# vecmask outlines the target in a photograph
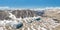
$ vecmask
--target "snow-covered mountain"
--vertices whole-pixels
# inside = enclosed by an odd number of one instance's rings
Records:
[[[45,13],[43,12],[45,11],[39,11],[27,10],[0,10],[0,17],[1,21],[3,19],[11,19],[8,17],[9,15],[8,11],[9,12],[10,12],[18,18],[23,17],[21,18],[30,17],[39,16]]]
[[[37,30],[38,29],[38,30],[51,30],[56,27],[55,27],[60,25],[60,17],[59,16],[60,16],[60,9],[56,9],[56,8],[44,9],[44,10],[42,10],[40,9],[40,10],[37,10],[36,9],[34,10],[35,9],[31,10],[31,9],[14,9],[12,10],[12,9],[3,9],[3,10],[0,9],[0,21],[1,23],[0,23],[0,26],[1,26],[0,29],[8,29],[9,30],[11,28],[11,30],[16,30],[19,29],[20,30],[21,29],[21,30],[24,30],[25,29],[26,30],[27,29],[27,30],[30,29],[31,30],[32,29],[32,30]],[[3,27],[1,28],[1,27]],[[36,11],[35,11],[36,10]],[[20,29],[19,28],[20,28]]]

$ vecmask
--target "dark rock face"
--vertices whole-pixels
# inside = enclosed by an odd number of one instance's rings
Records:
[[[43,16],[44,12],[44,10],[40,11],[37,11],[36,14],[40,16]]]
[[[23,23],[18,24],[16,25],[16,29],[18,29],[22,27],[23,25]]]
[[[5,18],[9,16],[9,14],[7,12],[0,10],[0,20],[4,20]]]
[[[3,18],[6,20],[11,20],[11,18],[7,17]]]
[[[38,18],[36,20],[38,21],[42,19]]]
[[[60,21],[58,19],[52,19],[57,22],[55,23],[60,23]]]
[[[14,14],[17,18],[22,17],[22,18],[26,17],[30,17],[37,16],[37,15],[34,11],[28,10],[15,10],[11,12],[13,13],[11,14]]]

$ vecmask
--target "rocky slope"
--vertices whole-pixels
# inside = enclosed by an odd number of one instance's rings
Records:
[[[48,17],[58,20],[60,23],[60,9],[47,9],[45,12],[44,16],[47,17]]]
[[[60,22],[60,9],[47,9],[45,12],[44,16],[48,18],[50,17],[51,18],[55,20],[56,22],[57,20],[59,24]],[[52,30],[60,30],[60,25],[55,28]]]

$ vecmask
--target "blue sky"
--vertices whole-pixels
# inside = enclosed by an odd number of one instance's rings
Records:
[[[27,8],[32,8],[45,7],[60,7],[60,0],[0,0],[0,6],[5,6],[14,7]]]

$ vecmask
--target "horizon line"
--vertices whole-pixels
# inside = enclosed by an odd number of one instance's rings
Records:
[[[45,7],[33,8],[23,8],[11,7],[6,6],[2,7],[0,6],[1,11],[2,10],[7,9],[17,10],[18,8],[19,10],[24,9],[36,10],[40,10],[49,9],[60,9],[60,7]]]

